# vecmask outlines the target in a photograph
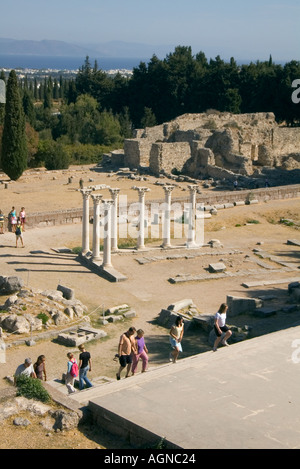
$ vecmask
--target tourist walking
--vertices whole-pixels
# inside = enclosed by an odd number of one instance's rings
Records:
[[[17,218],[16,213],[14,205],[9,213],[8,217],[9,231],[15,232],[17,222]]]
[[[83,344],[78,347],[81,353],[80,352],[79,359],[79,389],[82,390],[85,388],[85,383],[88,388],[93,386],[91,382],[88,378],[87,375],[88,371],[92,372],[91,371],[91,357],[90,353],[86,350]]]
[[[4,234],[4,216],[2,210],[0,210],[0,234]]]
[[[26,216],[25,207],[22,207],[20,212],[19,215],[20,220],[22,228],[22,231],[25,232],[25,228]]]
[[[136,353],[133,353],[132,358],[133,362],[131,371],[133,376],[135,374],[139,360],[140,358],[142,361],[142,372],[144,372],[147,370],[148,360],[148,350],[145,343],[144,336],[144,331],[140,328],[137,332],[137,336],[135,337]]]
[[[17,249],[19,239],[21,242],[23,248],[24,246],[22,234],[22,228],[21,223],[19,218],[18,217],[17,224],[15,229],[16,243],[16,247]]]
[[[175,323],[172,327],[169,334],[170,336],[169,338],[171,346],[173,350],[170,354],[170,361],[173,361],[173,363],[176,363],[179,353],[183,351],[182,348],[182,344],[181,344],[183,336],[184,330],[184,322],[182,317],[178,316],[175,321]]]
[[[134,352],[135,354],[136,348],[134,338],[134,334],[137,330],[133,327],[130,327],[127,332],[123,333],[120,337],[118,349],[119,361],[120,366],[117,374],[116,375],[117,380],[121,380],[121,373],[126,367],[126,379],[129,375],[132,364],[132,356]]]
[[[228,307],[226,303],[222,303],[218,311],[215,316],[214,321],[214,328],[216,336],[217,336],[215,342],[214,341],[213,351],[217,351],[218,344],[219,344],[222,339],[222,343],[223,345],[228,346],[227,340],[231,337],[232,333],[231,331],[226,324],[226,319],[227,311]],[[222,338],[222,332],[226,334],[225,335],[223,339]]]
[[[36,363],[33,365],[35,373],[37,378],[41,380],[47,381],[46,369],[45,364],[46,359],[44,355],[40,355],[37,359]]]
[[[74,385],[75,378],[78,376],[78,367],[77,362],[74,356],[70,351],[67,355],[68,359],[67,366],[67,373],[65,379],[65,383],[67,387],[69,394],[76,392]]]

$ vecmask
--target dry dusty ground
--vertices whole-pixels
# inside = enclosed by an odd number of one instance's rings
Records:
[[[213,314],[228,295],[255,297],[271,293],[284,301],[287,299],[287,284],[261,288],[245,289],[241,284],[250,277],[245,276],[201,282],[189,282],[178,285],[170,283],[168,279],[180,273],[187,274],[203,273],[213,259],[209,256],[204,258],[156,261],[145,265],[138,264],[137,258],[147,254],[135,253],[112,254],[112,265],[129,278],[125,282],[111,283],[92,273],[76,261],[76,256],[72,254],[58,254],[51,249],[64,246],[72,247],[81,245],[81,224],[69,225],[28,229],[24,234],[25,249],[15,248],[14,234],[7,232],[0,236],[0,275],[17,275],[23,278],[26,286],[42,289],[55,289],[59,283],[74,288],[76,296],[88,307],[94,326],[104,310],[110,307],[125,303],[137,312],[137,317],[130,321],[103,326],[108,335],[105,339],[89,344],[88,349],[92,354],[93,369],[89,377],[104,376],[114,378],[118,365],[113,360],[119,337],[131,324],[144,330],[149,353],[149,368],[166,362],[169,351],[167,330],[156,324],[155,320],[161,309],[176,301],[190,297],[202,313]],[[277,223],[282,216],[299,221],[300,200],[290,199],[220,210],[217,215],[205,221],[205,243],[214,238],[221,240],[225,249],[234,248],[243,252],[238,255],[213,258],[214,262],[223,259],[231,271],[258,268],[244,256],[251,255],[258,242],[263,242],[263,249],[299,267],[299,247],[285,244],[288,239],[300,239],[299,230]],[[49,172],[22,176],[20,180],[11,184],[7,190],[0,184],[0,208],[7,214],[13,204],[17,210],[25,205],[27,213],[81,207],[83,198],[77,191],[81,176],[87,186],[89,178],[93,178],[93,184],[105,183],[121,189],[128,194],[128,199],[136,200],[136,193],[129,189],[134,185],[148,185],[151,189],[151,199],[163,198],[163,189],[153,185],[155,178],[138,183],[127,180],[115,181],[117,177],[95,172],[86,167],[63,172]],[[47,438],[41,429],[34,425],[27,430],[12,428],[9,421],[0,430],[0,448],[46,447],[89,448],[101,447],[116,448],[122,443],[103,436],[87,434],[86,429],[59,437]],[[66,367],[66,354],[70,349],[50,341],[42,341],[32,347],[22,346],[8,348],[6,364],[0,364],[0,389],[8,386],[3,377],[13,374],[17,366],[29,355],[34,361],[40,353],[46,355],[46,360],[48,379],[60,378]],[[285,315],[279,314],[267,320],[242,317],[234,318],[234,325],[253,324],[256,336],[298,322],[298,313]],[[183,343],[184,351],[182,357],[209,350],[207,337],[199,332],[198,334],[186,334]],[[162,255],[158,240],[147,246]],[[274,274],[274,278],[295,277],[297,272],[286,274]],[[175,239],[172,244],[181,247],[185,239]],[[177,188],[175,196],[185,195],[181,188]],[[73,184],[67,184],[69,175],[74,175]],[[262,279],[271,278],[262,272]],[[10,335],[8,342],[16,338]],[[252,220],[260,223],[246,223]]]

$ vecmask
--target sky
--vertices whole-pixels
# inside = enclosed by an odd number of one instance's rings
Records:
[[[147,0],[17,0],[2,2],[0,13],[0,37],[25,40],[58,40],[76,44],[101,43],[112,41],[120,41],[149,44],[154,46],[169,45],[171,53],[176,45],[191,46],[194,54],[202,50],[208,58],[220,55],[223,60],[232,57],[236,59],[267,60],[271,54],[274,61],[300,60],[300,0],[253,0],[245,2],[244,0]]]

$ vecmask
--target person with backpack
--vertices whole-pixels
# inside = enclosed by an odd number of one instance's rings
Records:
[[[22,234],[22,228],[20,219],[18,217],[15,231],[16,239],[16,249],[18,245],[18,240],[20,240],[23,248],[24,246]]]
[[[67,355],[68,359],[67,368],[67,373],[65,377],[65,383],[67,387],[69,394],[76,392],[74,385],[75,378],[78,376],[78,365],[76,360],[74,356],[70,351]]]

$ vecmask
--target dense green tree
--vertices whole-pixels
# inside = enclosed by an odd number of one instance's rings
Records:
[[[143,128],[148,127],[152,127],[156,125],[157,124],[155,115],[154,114],[151,108],[145,107],[144,110],[144,115],[142,119],[141,120],[141,124]]]
[[[130,116],[129,112],[129,108],[127,106],[123,108],[121,113],[117,115],[120,124],[120,128],[121,134],[123,138],[132,138],[133,134],[133,125]]]
[[[33,128],[35,125],[36,120],[36,116],[35,112],[34,105],[31,94],[28,90],[24,90],[22,102],[23,104],[23,108],[26,118],[26,119]]]
[[[36,154],[36,161],[40,164],[44,164],[48,170],[53,170],[66,169],[69,167],[70,161],[69,156],[65,149],[63,145],[52,140],[41,140],[38,146],[38,150]]]
[[[2,139],[2,148],[1,165],[3,170],[11,179],[16,180],[20,177],[27,166],[27,146],[25,130],[25,118],[21,101],[16,73],[13,69],[9,75],[7,86],[4,125]]]

